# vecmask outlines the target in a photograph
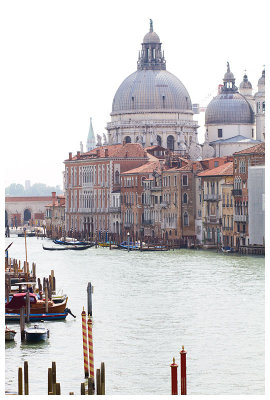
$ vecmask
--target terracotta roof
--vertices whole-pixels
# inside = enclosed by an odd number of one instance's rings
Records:
[[[105,158],[105,148],[108,152],[108,158],[143,158],[147,156],[147,153],[139,143],[127,143],[125,144],[119,144],[103,146],[98,147],[88,152],[80,154],[80,156],[74,155],[71,160],[67,159],[64,161],[74,161],[79,159],[84,160],[84,159],[99,158]]]
[[[157,161],[150,161],[145,164],[141,166],[130,170],[122,173],[121,175],[125,175],[139,173],[151,173],[155,170],[156,170],[160,172],[160,163]]]
[[[240,151],[233,154],[233,155],[250,154],[265,154],[265,143],[261,143],[257,145],[256,145]]]
[[[52,198],[52,196],[17,196],[19,197],[13,196],[6,196],[5,198],[5,202],[17,202],[34,201],[50,201]]]
[[[211,169],[206,170],[198,174],[198,176],[202,177],[213,176],[224,176],[233,175],[233,162],[228,162],[218,167]]]

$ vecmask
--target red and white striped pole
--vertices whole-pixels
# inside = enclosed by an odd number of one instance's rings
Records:
[[[170,365],[171,369],[171,394],[174,395],[178,395],[178,388],[177,371],[178,366],[175,362],[175,358],[173,358],[173,363]]]
[[[187,395],[186,375],[186,351],[184,350],[184,346],[182,346],[182,350],[180,352],[181,371],[181,395]]]
[[[87,340],[86,321],[86,313],[83,307],[83,310],[81,314],[82,318],[82,328],[83,344],[83,348],[84,366],[85,378],[87,378],[89,377],[88,366],[87,345]]]
[[[92,320],[90,314],[88,316],[87,326],[88,324],[88,342],[89,356],[90,378],[93,378],[94,380],[94,361],[93,348],[93,344],[92,325]]]

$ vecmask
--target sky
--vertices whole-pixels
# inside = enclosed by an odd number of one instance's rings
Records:
[[[192,103],[206,104],[217,94],[217,87],[222,81],[228,60],[238,87],[242,80],[245,69],[255,92],[264,65],[268,63],[265,44],[267,23],[266,1],[212,1],[152,0],[142,1],[102,0],[96,1],[84,0],[72,1],[68,0],[20,1],[13,0],[2,3],[0,21],[2,65],[1,84],[1,145],[5,187],[14,182],[24,184],[26,180],[44,183],[50,186],[63,185],[63,161],[68,158],[68,152],[77,153],[81,140],[85,147],[91,116],[95,134],[106,133],[106,125],[109,121],[114,94],[124,79],[136,70],[138,54],[144,36],[149,30],[149,18],[153,20],[154,31],[159,35],[165,55],[168,71],[177,76],[188,90]],[[204,131],[204,117],[195,115],[193,120],[200,120],[199,138],[202,142]]]

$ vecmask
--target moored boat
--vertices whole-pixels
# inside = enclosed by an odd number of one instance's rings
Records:
[[[136,250],[140,250],[140,247],[138,243],[129,242],[128,244],[128,241],[125,241],[120,244],[119,243],[119,248],[122,249],[133,251]]]
[[[32,327],[28,327],[24,329],[25,333],[25,337],[26,341],[31,342],[35,342],[43,340],[46,340],[49,336],[49,331],[47,328],[34,324],[34,326]]]
[[[94,246],[93,244],[88,244],[90,245],[70,245],[66,246],[52,247],[45,247],[43,244],[43,248],[44,250],[55,251],[72,250],[84,250],[90,248]]]
[[[6,313],[19,313],[20,308],[26,307],[26,293],[15,293],[12,298],[5,306]],[[45,300],[39,300],[35,293],[29,293],[30,303],[30,314],[39,314],[46,313],[46,307]],[[66,308],[68,298],[66,296],[65,300],[59,303],[55,303],[49,299],[48,303],[48,313],[63,313]]]
[[[69,241],[57,239],[56,239],[52,241],[56,244],[57,244],[69,246],[73,245],[77,245],[79,246],[84,245],[84,246],[88,245],[92,245],[92,243],[85,241],[79,241],[75,240],[73,241]]]
[[[16,333],[16,331],[8,328],[6,326],[5,331],[5,341],[13,341]]]
[[[68,313],[66,310],[62,313],[50,313],[34,314],[30,314],[29,318],[30,322],[41,321],[50,320],[48,321],[63,320],[67,317]],[[5,316],[5,321],[7,322],[11,322],[15,321],[19,322],[20,320],[20,314],[18,313],[6,313]]]

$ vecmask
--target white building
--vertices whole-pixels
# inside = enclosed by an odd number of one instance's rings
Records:
[[[264,245],[265,241],[265,166],[249,166],[248,169],[248,204],[249,226],[249,245]]]

